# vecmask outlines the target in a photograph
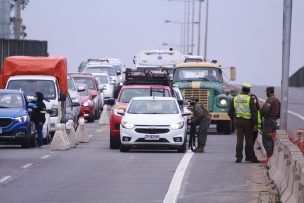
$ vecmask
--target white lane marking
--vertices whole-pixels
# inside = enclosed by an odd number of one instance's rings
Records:
[[[89,138],[90,138],[94,136],[95,135],[91,135],[90,133]]]
[[[0,181],[2,183],[3,183],[11,178],[13,176],[5,176],[1,178]]]
[[[44,155],[46,156],[42,156],[41,159],[46,159],[50,157],[50,155]]]
[[[190,150],[189,149],[185,155],[184,155],[177,168],[174,175],[169,187],[168,191],[163,202],[164,203],[175,203],[177,200],[178,195],[180,190],[183,178],[186,170],[189,164],[194,153]]]
[[[31,164],[33,163],[29,163],[24,165],[23,164],[22,168],[25,169],[33,165]]]
[[[304,117],[301,115],[292,111],[289,111],[288,109],[288,113],[297,117],[303,120],[304,120]],[[264,102],[267,101],[261,98],[259,98],[260,101]]]

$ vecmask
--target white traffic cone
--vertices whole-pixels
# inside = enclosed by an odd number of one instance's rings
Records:
[[[67,149],[70,149],[70,143],[67,135],[66,128],[66,124],[61,124],[61,130],[63,133],[66,144]]]
[[[88,143],[89,141],[89,136],[85,127],[85,123],[84,118],[80,118],[79,123],[79,125],[77,129],[76,134],[77,137],[79,142],[82,143]]]
[[[56,131],[52,140],[51,145],[51,150],[54,151],[60,151],[67,150],[68,148],[66,141],[65,136],[62,130],[62,126],[61,125],[63,124],[57,124],[56,127]]]
[[[70,147],[72,148],[76,148],[76,134],[73,124],[73,120],[69,120],[66,124],[66,130],[68,139],[70,143]]]

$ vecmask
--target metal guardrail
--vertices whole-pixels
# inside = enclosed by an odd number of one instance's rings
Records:
[[[24,56],[48,56],[48,50],[47,41],[29,40],[25,40],[5,39],[0,39],[0,72],[2,69],[2,64],[5,58],[9,56],[17,56],[15,55]]]

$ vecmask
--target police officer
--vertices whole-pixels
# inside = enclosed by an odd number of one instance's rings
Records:
[[[249,162],[256,163],[260,163],[256,156],[254,151],[253,144],[253,133],[257,128],[257,110],[253,100],[249,95],[252,85],[248,83],[244,83],[242,87],[242,92],[234,98],[229,108],[228,114],[233,121],[235,116],[235,122],[237,133],[236,157],[236,163],[241,163],[243,157],[242,153],[243,149],[244,136],[246,144],[248,153],[247,158]]]
[[[38,147],[42,147],[43,145],[43,126],[46,120],[45,115],[47,113],[46,110],[46,106],[43,101],[44,97],[44,95],[40,92],[36,92],[34,96],[36,105],[33,109],[33,111],[31,115],[32,122],[34,122],[38,137]]]
[[[257,96],[253,94],[250,94],[250,96],[253,100],[256,106],[258,114],[257,115],[257,129],[254,129],[253,134],[253,146],[254,146],[259,132],[261,131],[262,127],[262,117],[260,111],[260,106]],[[245,149],[245,154],[246,156],[245,161],[249,161],[248,156],[248,147],[246,144]]]
[[[267,161],[272,155],[273,154],[274,142],[272,138],[272,133],[275,132],[277,125],[277,119],[279,119],[280,115],[280,103],[279,99],[275,96],[274,91],[274,87],[267,87],[266,90],[266,94],[268,98],[261,108],[261,113],[264,119],[262,131],[263,144],[267,154]]]
[[[191,125],[190,133],[190,137],[194,137],[196,133],[196,126],[199,125],[199,129],[197,133],[198,139],[198,147],[192,151],[195,152],[199,152],[203,153],[204,152],[204,148],[207,140],[207,134],[208,130],[211,120],[211,115],[208,110],[203,104],[198,102],[199,101],[196,97],[191,97],[189,101],[190,101],[190,104],[193,108],[193,115],[191,119],[190,125]]]

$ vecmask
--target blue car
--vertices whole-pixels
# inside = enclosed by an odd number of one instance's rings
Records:
[[[16,144],[20,144],[24,148],[35,147],[35,140],[36,134],[35,127],[30,118],[30,112],[31,108],[29,108],[29,104],[27,100],[22,91],[16,90],[2,90],[1,88],[0,93],[0,143]]]

